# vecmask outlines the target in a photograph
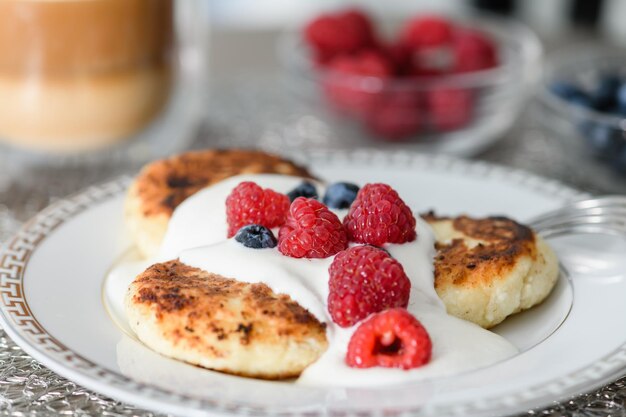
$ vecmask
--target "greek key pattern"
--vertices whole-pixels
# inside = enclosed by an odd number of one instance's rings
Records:
[[[25,297],[23,285],[23,278],[26,265],[31,254],[42,240],[63,222],[95,204],[103,200],[123,192],[129,182],[129,178],[124,178],[96,187],[92,187],[81,193],[52,205],[43,211],[21,229],[12,241],[8,243],[2,252],[0,260],[0,295],[6,316],[12,320],[15,325],[25,333],[36,339],[38,344],[48,350],[59,353],[65,352],[66,348],[55,339],[51,338],[32,315]]]
[[[127,176],[105,184],[89,188],[81,193],[52,205],[22,227],[20,232],[4,247],[0,256],[0,312],[13,329],[38,349],[57,362],[61,362],[92,378],[96,378],[111,385],[150,399],[165,400],[199,410],[245,415],[267,416],[276,415],[277,411],[232,403],[225,404],[218,399],[200,399],[185,396],[136,382],[120,374],[105,369],[73,352],[49,334],[31,313],[23,286],[24,272],[30,256],[40,243],[57,227],[83,211],[110,198],[118,196],[125,191],[130,181]],[[559,183],[519,171],[480,162],[470,163],[446,157],[433,157],[409,153],[393,153],[378,151],[341,152],[295,155],[295,159],[315,167],[318,161],[328,164],[366,164],[373,167],[397,166],[412,167],[479,177],[498,177],[539,192],[569,200],[583,198],[587,196]],[[619,372],[626,366],[626,346],[622,346],[604,358],[589,366],[547,384],[529,388],[524,391],[503,397],[481,399],[466,403],[416,409],[385,410],[384,415],[410,416],[415,415],[452,416],[463,416],[488,413],[523,411],[525,404],[550,401],[580,392],[592,381],[607,380],[621,376]],[[352,412],[348,410],[337,411],[321,405],[319,409],[290,411],[281,409],[278,413],[283,417],[352,416],[367,417],[377,415],[363,410]]]

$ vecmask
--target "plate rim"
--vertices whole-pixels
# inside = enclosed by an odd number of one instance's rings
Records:
[[[161,405],[176,413],[241,414],[273,415],[274,409],[251,407],[245,404],[224,404],[212,399],[187,396],[139,382],[94,363],[71,350],[47,332],[31,313],[22,286],[28,260],[39,244],[60,225],[92,207],[125,192],[132,179],[131,175],[124,175],[116,179],[89,187],[50,205],[24,224],[17,233],[3,244],[0,250],[0,324],[13,340],[26,352],[55,372],[86,387],[126,402],[150,409]],[[321,162],[331,165],[342,163],[396,166],[416,167],[454,174],[470,175],[476,177],[497,177],[542,194],[565,200],[585,198],[590,195],[553,179],[549,179],[526,171],[483,161],[470,161],[442,155],[434,156],[408,151],[387,151],[362,149],[354,151],[322,151],[287,154],[298,162],[306,164],[315,172],[315,163]],[[482,398],[466,403],[431,407],[430,412],[440,416],[480,415],[499,412],[510,413],[545,406],[551,402],[597,388],[617,378],[626,368],[626,342],[600,360],[585,366],[540,387],[530,387],[522,393],[495,398]],[[283,416],[310,416],[325,415],[329,409],[281,410]],[[424,409],[405,410],[410,415],[419,415]],[[39,338],[39,345],[33,345],[28,335]],[[359,409],[358,416],[368,416]],[[341,415],[352,415],[346,409]],[[62,354],[64,361],[58,360]],[[614,363],[617,357],[619,366]]]

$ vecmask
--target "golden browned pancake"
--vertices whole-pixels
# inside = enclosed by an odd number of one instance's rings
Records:
[[[125,301],[130,326],[142,342],[154,350],[166,356],[211,369],[244,376],[269,379],[296,377],[310,364],[319,358],[327,347],[325,328],[315,317],[286,295],[276,294],[264,284],[249,284],[226,278],[184,265],[177,260],[153,265],[138,276],[130,286]]]
[[[156,254],[165,234],[169,220],[175,208],[187,198],[203,188],[232,176],[241,174],[272,173],[307,177],[311,177],[307,170],[287,160],[261,151],[231,149],[233,150],[208,150],[189,152],[166,159],[153,162],[144,167],[130,187],[126,202],[126,219],[136,244],[144,256],[148,257]]]
[[[510,315],[532,307],[545,299],[556,283],[558,276],[558,261],[552,249],[529,228],[505,217],[492,217],[477,219],[464,216],[453,218],[438,217],[432,212],[423,216],[431,225],[435,234],[438,252],[435,261],[435,288],[450,314],[473,322],[485,328],[490,328],[501,322]]]

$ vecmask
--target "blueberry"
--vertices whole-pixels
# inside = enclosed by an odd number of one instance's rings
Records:
[[[552,93],[561,98],[575,105],[588,108],[592,106],[592,101],[590,97],[581,89],[577,86],[573,84],[566,82],[557,81],[550,84],[549,88]]]
[[[619,88],[617,91],[617,106],[619,114],[626,116],[626,83],[623,83]]]
[[[569,100],[571,98],[584,92],[577,86],[571,83],[563,81],[554,81],[549,85],[549,89],[552,93],[561,98],[565,100]]]
[[[613,157],[615,154],[620,152],[624,146],[625,141],[621,130],[612,127],[604,124],[589,121],[580,125],[580,129],[587,143],[593,152],[602,157]]]
[[[626,175],[626,147],[623,147],[621,151],[622,152],[617,153],[611,162],[612,164],[613,169],[617,172],[623,175]]]
[[[263,226],[255,224],[251,224],[243,227],[239,230],[235,236],[235,241],[242,243],[245,247],[257,249],[268,248],[274,248],[277,244],[277,240],[271,230]]]
[[[621,80],[616,74],[604,74],[600,79],[596,88],[591,94],[591,100],[593,108],[600,111],[608,111],[616,106],[617,102],[617,92],[621,85]]]
[[[592,101],[590,97],[583,93],[584,94],[578,95],[569,99],[569,103],[573,105],[578,106],[585,108],[592,108]]]
[[[318,199],[318,194],[316,188],[314,184],[308,181],[304,181],[288,193],[287,195],[292,203],[297,197],[301,197]]]
[[[322,202],[329,207],[335,209],[342,209],[349,208],[353,201],[354,201],[359,190],[358,186],[354,184],[345,182],[338,182],[330,185],[326,191]]]

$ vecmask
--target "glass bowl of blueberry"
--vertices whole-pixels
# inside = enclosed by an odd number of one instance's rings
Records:
[[[523,25],[496,17],[470,16],[456,17],[419,13],[403,18],[375,16],[354,8],[331,11],[318,15],[284,36],[279,48],[279,53],[288,75],[289,85],[309,113],[326,126],[328,146],[338,148],[398,146],[422,151],[464,155],[476,154],[497,140],[511,127],[539,79],[542,47],[535,35]],[[319,136],[312,144],[320,145]]]
[[[551,130],[555,131],[557,137],[563,140],[568,148],[584,156],[593,156],[596,160],[605,164],[616,172],[626,175],[626,55],[623,51],[599,50],[578,47],[575,52],[566,52],[555,58],[546,66],[545,87],[541,96],[543,104],[542,118]]]

